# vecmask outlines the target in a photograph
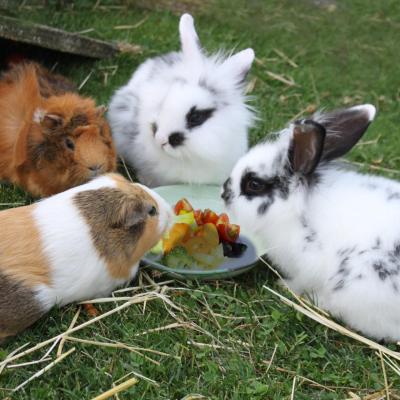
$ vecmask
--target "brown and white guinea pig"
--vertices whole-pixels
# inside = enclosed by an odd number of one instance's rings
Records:
[[[94,179],[88,183],[68,190],[28,206],[0,211],[0,339],[14,335],[32,324],[55,305],[63,305],[108,294],[115,288],[132,279],[137,272],[140,259],[147,251],[157,243],[171,222],[172,212],[167,203],[156,193],[144,186],[131,183],[118,174],[108,174]]]
[[[116,154],[109,127],[103,116],[104,107],[96,107],[94,99],[82,97],[73,91],[75,86],[63,77],[51,73],[36,63],[23,63],[15,65],[0,77],[0,179],[7,180],[20,186],[35,196],[42,197],[51,195],[86,182],[92,177],[116,170]]]

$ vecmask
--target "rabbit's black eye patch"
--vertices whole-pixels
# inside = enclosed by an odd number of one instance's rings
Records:
[[[243,175],[241,182],[241,195],[243,195],[250,199],[251,198],[259,196],[271,195],[279,182],[279,178],[265,179],[261,178],[257,176],[254,172],[248,172]]]
[[[189,129],[202,125],[205,121],[209,119],[215,111],[215,108],[202,109],[198,109],[194,105],[189,111],[186,116],[186,125],[187,129]]]

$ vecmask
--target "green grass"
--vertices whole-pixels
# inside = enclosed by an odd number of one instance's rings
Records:
[[[142,379],[137,385],[119,395],[119,399],[181,399],[190,394],[200,394],[209,399],[289,399],[292,392],[293,377],[297,376],[294,392],[295,399],[336,399],[349,397],[350,391],[362,396],[385,389],[380,359],[371,349],[326,328],[293,311],[263,289],[264,283],[284,293],[266,267],[262,266],[233,280],[208,283],[174,281],[167,292],[182,311],[172,310],[160,300],[133,306],[83,330],[77,337],[101,341],[108,338],[132,345],[165,352],[172,356],[151,356],[161,364],[155,365],[141,356],[124,350],[108,349],[77,343],[65,343],[65,351],[75,345],[76,351],[58,365],[14,395],[12,399],[88,399],[112,387],[112,383],[134,370],[157,382],[158,386]],[[396,0],[338,0],[335,11],[315,6],[311,0],[250,0],[221,0],[204,7],[195,17],[201,40],[206,49],[254,47],[258,60],[248,78],[254,80],[254,104],[259,111],[260,121],[250,135],[253,144],[270,132],[279,129],[302,110],[318,107],[332,108],[355,103],[370,102],[378,106],[379,114],[365,138],[366,144],[357,147],[348,158],[364,165],[367,171],[370,165],[380,168],[375,172],[398,178],[400,138],[399,117],[400,83],[398,42],[400,35],[400,3]],[[82,90],[82,94],[94,96],[99,103],[106,103],[115,89],[127,81],[134,69],[147,57],[178,48],[177,16],[169,12],[151,12],[133,7],[118,9],[102,8],[92,9],[93,1],[76,1],[75,8],[61,11],[51,6],[46,9],[14,8],[13,13],[21,17],[74,31],[92,28],[91,37],[133,42],[142,46],[144,52],[138,56],[125,55],[97,62],[59,64],[56,68],[79,84],[93,70],[92,75]],[[38,343],[67,329],[77,307],[73,305],[60,309],[56,309],[24,333],[13,339],[0,349],[0,360],[23,343]],[[9,391],[46,364],[40,364],[21,368],[5,370],[0,376],[0,397],[11,396]],[[19,189],[2,185],[0,192],[0,203],[31,202]],[[186,326],[134,336],[140,333],[176,322],[194,322],[200,329],[190,329]],[[288,86],[269,77],[267,71],[291,77],[297,85]],[[400,377],[386,367],[389,382],[393,389],[400,387]],[[114,30],[116,25],[133,25],[143,20],[143,24],[132,30]],[[285,61],[274,49],[284,53],[297,64],[297,69]],[[110,66],[117,66],[117,73],[104,76]],[[77,323],[83,322],[89,318],[83,311]],[[194,343],[205,343],[221,347],[200,347]],[[19,361],[37,359],[40,355],[35,354]],[[118,1],[104,1],[99,5],[112,5]],[[112,307],[100,306],[102,312]],[[318,386],[300,377],[317,382]]]

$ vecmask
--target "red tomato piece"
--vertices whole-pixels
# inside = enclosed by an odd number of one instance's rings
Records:
[[[219,216],[219,217],[217,221],[216,225],[222,224],[227,225],[225,224],[229,224],[229,218],[227,214],[225,213],[221,213]]]
[[[200,226],[204,224],[204,220],[203,213],[200,209],[194,211],[194,217],[197,225]]]
[[[235,242],[237,239],[240,233],[240,226],[235,224],[231,224],[227,223],[229,224],[218,224],[217,227],[219,235],[221,241],[230,242]]]
[[[190,212],[193,211],[193,208],[189,201],[185,198],[183,198],[177,202],[174,208],[174,211],[176,215],[179,215],[182,210],[186,212]]]
[[[215,226],[218,220],[218,214],[217,214],[213,211],[209,209],[205,209],[203,213],[203,219],[204,223],[213,223]]]

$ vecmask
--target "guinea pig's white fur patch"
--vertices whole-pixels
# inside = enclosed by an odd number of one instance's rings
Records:
[[[33,216],[40,231],[43,245],[43,250],[51,266],[51,287],[41,286],[38,290],[38,298],[41,302],[62,305],[75,301],[103,295],[109,292],[124,281],[111,279],[105,261],[100,258],[92,241],[89,228],[73,202],[73,196],[78,192],[106,187],[115,188],[117,183],[109,177],[105,176],[47,199],[36,204],[33,212]]]

